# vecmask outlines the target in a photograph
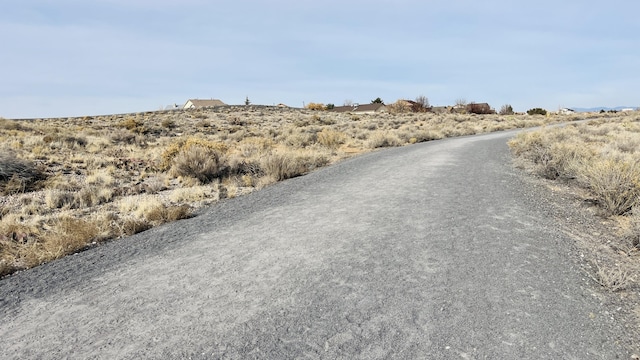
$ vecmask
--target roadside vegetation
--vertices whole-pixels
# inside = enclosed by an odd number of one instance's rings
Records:
[[[21,120],[0,119],[0,276],[32,267],[105,241],[131,235],[161,224],[189,217],[197,209],[222,199],[242,195],[276,182],[304,174],[342,159],[379,148],[404,145],[450,137],[468,135],[580,119],[583,115],[559,116],[490,115],[411,113],[359,114],[254,106],[229,106],[205,109],[151,112],[108,116]],[[612,199],[611,210],[622,214],[636,204]],[[625,158],[638,155],[635,151],[619,149],[615,153]],[[638,171],[629,158],[624,171]],[[567,169],[557,168],[557,176],[570,176]],[[633,147],[636,138],[625,140],[624,146]],[[608,201],[607,189],[602,190],[603,202]],[[569,131],[579,132],[581,128],[571,127]],[[601,167],[618,165],[604,162]]]
[[[582,199],[584,204],[591,204],[596,210],[596,216],[609,224],[607,233],[597,237],[605,241],[586,245],[598,250],[590,256],[595,272],[595,280],[612,291],[628,289],[637,281],[640,270],[640,112],[631,112],[611,116],[607,114],[600,118],[583,123],[575,123],[560,127],[551,127],[531,132],[520,133],[510,141],[509,145],[518,165],[537,175],[566,187]],[[603,252],[603,247],[609,251]]]

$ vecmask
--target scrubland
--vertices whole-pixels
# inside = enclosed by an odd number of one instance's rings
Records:
[[[95,245],[101,242],[134,234],[164,223],[189,217],[197,209],[223,199],[242,195],[276,182],[304,174],[342,159],[379,148],[404,145],[449,137],[475,134],[579,119],[584,116],[519,116],[413,113],[352,114],[270,107],[238,106],[216,108],[68,118],[17,120],[0,119],[0,276],[31,267]],[[630,159],[638,157],[634,148],[637,138],[629,136],[610,149],[611,161],[598,162],[598,168],[590,168],[593,173],[607,168],[624,170],[624,174],[639,170]],[[622,214],[636,203],[608,198],[609,187],[601,189],[602,203],[612,200],[611,211]],[[597,141],[608,134],[569,126],[563,131],[579,134],[583,131]],[[636,122],[607,125],[617,129],[636,128]],[[585,147],[563,156],[564,162],[590,148]],[[619,191],[637,192],[638,177],[632,177],[636,187],[630,190],[621,184]],[[557,176],[572,176],[568,169],[557,167]],[[533,135],[518,138],[538,147],[547,145],[534,145]],[[525,145],[514,145],[517,154],[526,154]],[[579,181],[593,181],[574,174]],[[593,158],[599,150],[588,150]],[[568,144],[553,145],[564,149]]]
[[[591,234],[583,234],[579,239],[592,266],[595,280],[612,291],[631,289],[636,287],[640,270],[640,112],[631,112],[615,116],[594,119],[581,123],[575,123],[560,127],[543,128],[537,131],[520,133],[508,143],[518,165],[532,173],[549,180],[564,193],[569,192],[582,201],[583,207],[594,209],[595,224],[603,225],[594,228]],[[637,310],[640,319],[640,305]]]

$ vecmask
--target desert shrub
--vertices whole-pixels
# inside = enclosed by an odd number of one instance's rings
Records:
[[[32,253],[37,251],[38,241],[41,234],[40,229],[32,225],[24,223],[15,217],[11,217],[3,218],[0,222],[0,276],[7,274],[16,270],[28,268],[39,264],[38,256]]]
[[[500,115],[513,115],[514,113],[512,106],[508,104],[506,104],[502,106],[499,112]]]
[[[30,130],[30,128],[19,121],[2,118],[0,118],[0,129],[9,130],[19,130],[23,131]]]
[[[208,148],[200,145],[195,145],[181,150],[173,159],[170,173],[174,176],[191,177],[197,179],[203,183],[207,183],[216,178],[223,176],[228,170],[225,160],[221,152],[215,149]]]
[[[261,153],[269,149],[273,146],[273,142],[270,139],[258,137],[246,137],[240,141],[237,145],[237,147],[243,156],[247,158]]]
[[[96,185],[109,186],[113,186],[115,182],[113,176],[106,171],[97,171],[92,174],[88,175],[85,179],[85,183],[88,185]]]
[[[372,149],[384,147],[393,147],[401,145],[401,141],[395,134],[381,131],[377,131],[370,135],[365,144],[367,148]]]
[[[48,144],[53,147],[65,148],[72,149],[79,147],[84,147],[88,144],[87,139],[83,137],[71,136],[65,136],[58,134],[50,134],[44,136],[42,140],[45,144]]]
[[[572,178],[576,177],[577,163],[590,159],[593,154],[587,149],[575,141],[570,141],[565,137],[569,136],[561,129],[554,129],[553,132],[541,132],[521,133],[507,143],[515,156],[528,161],[534,165],[534,169],[537,174],[548,179],[555,179],[559,177],[566,178]]]
[[[228,157],[228,169],[229,175],[239,175],[260,176],[264,175],[259,159],[248,159],[241,156],[236,155]]]
[[[51,221],[50,226],[52,230],[43,237],[43,250],[53,258],[58,258],[64,255],[74,252],[83,248],[93,239],[98,235],[98,228],[94,222],[65,215]]]
[[[174,120],[169,118],[166,118],[161,121],[161,126],[165,128],[170,129],[174,128],[175,126],[176,125]]]
[[[267,175],[272,177],[279,181],[302,175],[306,172],[306,167],[299,157],[290,152],[274,152],[262,158],[261,167]]]
[[[264,171],[265,175],[279,181],[302,175],[310,171],[328,164],[329,160],[325,155],[318,153],[299,153],[295,151],[284,151],[282,152],[274,152],[266,156],[261,159],[261,167]]]
[[[325,105],[321,103],[317,103],[311,102],[306,105],[306,107],[307,109],[312,110],[325,110]]]
[[[110,138],[111,142],[115,144],[134,144],[136,141],[136,135],[124,129],[114,129],[111,133]]]
[[[35,190],[37,181],[45,179],[45,177],[41,170],[33,162],[17,158],[14,154],[4,153],[0,153],[0,188],[3,194],[13,194]]]
[[[321,132],[317,133],[317,142],[322,145],[330,149],[336,149],[342,144],[346,141],[346,137],[344,133],[326,128],[321,131]]]
[[[50,209],[57,209],[65,207],[71,207],[74,202],[75,198],[74,196],[74,192],[69,191],[53,190],[47,190],[45,194],[45,202],[46,206]]]
[[[283,141],[284,144],[290,147],[295,148],[305,148],[314,144],[317,142],[317,133],[309,133],[305,132],[301,133],[297,132],[287,136]]]
[[[177,203],[184,202],[192,202],[201,201],[205,199],[211,195],[212,189],[210,186],[196,186],[192,187],[175,189],[170,196],[170,200]]]
[[[444,137],[443,134],[437,131],[433,130],[420,130],[412,133],[412,135],[409,140],[410,143],[417,143],[441,139]]]
[[[75,218],[67,215],[63,215],[52,219],[46,225],[47,231],[43,232],[36,226],[18,221],[16,218],[4,219],[0,225],[0,274],[5,274],[16,270],[29,268],[63,256],[83,248],[98,234],[97,226],[91,221]]]
[[[134,133],[139,134],[143,134],[147,132],[148,131],[145,127],[143,122],[132,117],[128,117],[117,124],[117,126],[128,130]]]
[[[146,219],[127,218],[122,221],[121,226],[121,234],[123,235],[130,236],[147,230],[151,228],[152,226]]]
[[[527,114],[530,115],[547,115],[547,111],[541,108],[533,108],[528,110],[527,109]]]
[[[190,137],[185,139],[181,139],[169,145],[161,155],[161,159],[160,168],[163,170],[167,170],[171,168],[173,164],[173,160],[179,153],[187,151],[192,147],[197,146],[216,153],[221,156],[226,153],[227,147],[224,143],[216,142],[194,137]]]
[[[580,180],[594,195],[599,204],[605,211],[607,215],[618,215],[623,214],[629,211],[635,206],[640,205],[640,164],[636,162],[622,162],[609,159],[597,159],[585,163],[578,175]]]
[[[130,220],[143,220],[143,223],[135,222],[128,225],[133,226],[141,226],[142,229],[146,226],[156,225],[185,218],[189,216],[190,208],[188,205],[167,206],[162,201],[155,197],[147,196],[133,196],[121,200],[118,205],[121,212],[131,214]],[[130,236],[133,233],[130,229],[122,232]]]
[[[80,208],[91,207],[99,205],[110,201],[113,197],[113,190],[108,188],[85,187],[78,191],[74,193],[73,198],[73,208]]]
[[[81,188],[80,184],[74,179],[70,179],[60,174],[59,174],[48,177],[42,182],[42,186],[46,189],[51,190],[67,191],[71,191],[76,190]]]

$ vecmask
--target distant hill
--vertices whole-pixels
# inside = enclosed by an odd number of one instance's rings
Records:
[[[624,109],[636,109],[639,107],[635,106],[620,106],[616,107],[603,107],[583,108],[570,108],[578,112],[598,112],[602,110],[607,111],[613,110],[620,111]]]

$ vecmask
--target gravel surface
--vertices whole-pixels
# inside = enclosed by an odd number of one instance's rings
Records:
[[[121,241],[113,242],[0,280],[0,359],[96,358],[101,359],[176,358],[220,358],[433,359],[601,359],[630,358],[624,331],[600,296],[601,289],[581,271],[568,238],[553,215],[546,213],[538,191],[511,167],[506,141],[514,131],[437,141],[376,152],[215,205],[194,218],[156,228]]]

